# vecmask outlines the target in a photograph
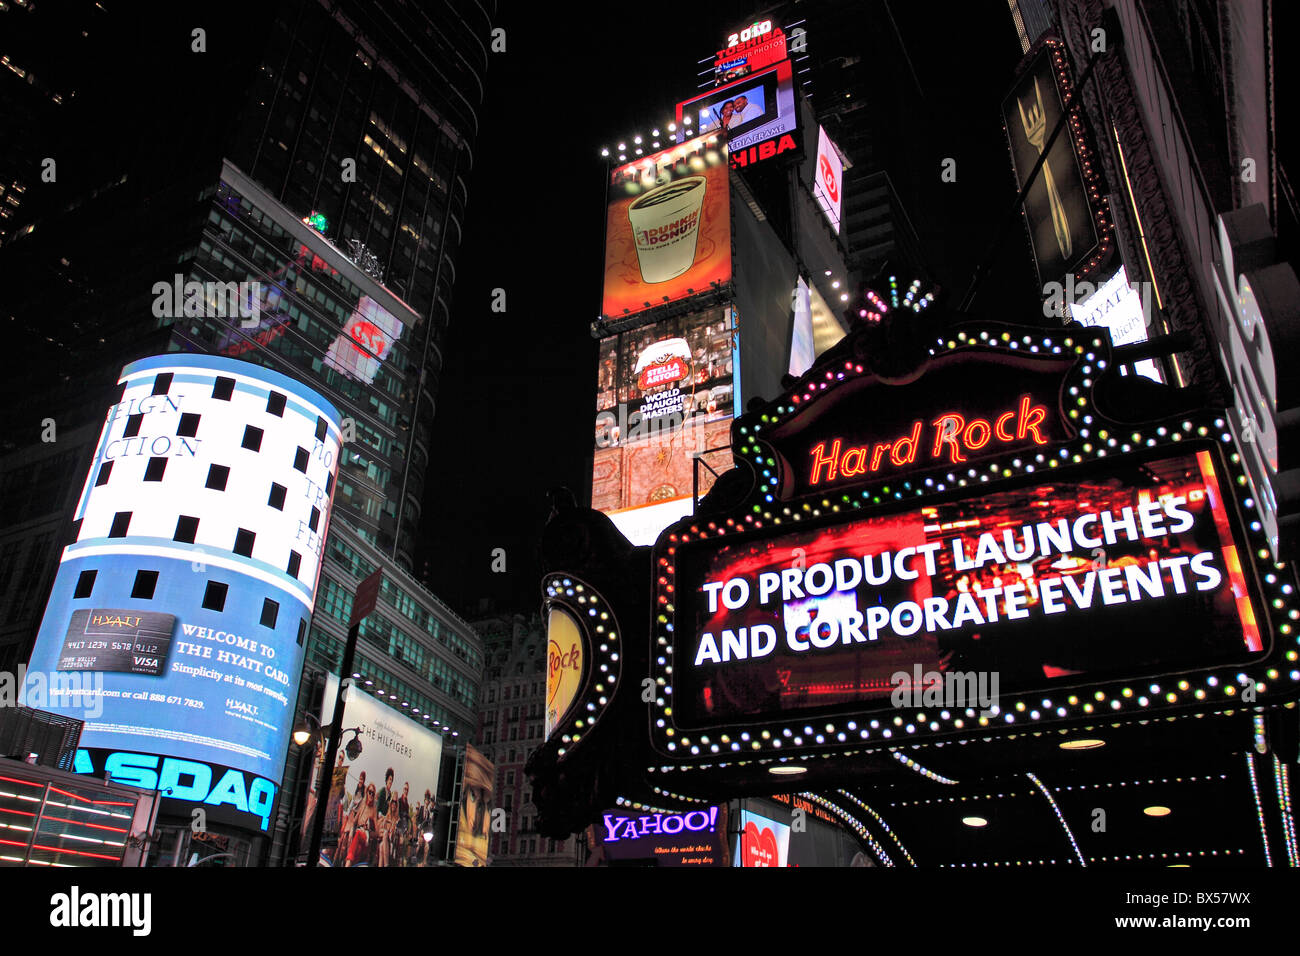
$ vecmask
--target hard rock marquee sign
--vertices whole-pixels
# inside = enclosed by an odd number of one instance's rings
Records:
[[[547,599],[574,603],[573,587],[587,589],[579,614],[602,666],[546,746],[559,764],[601,739],[602,714],[637,696],[611,733],[644,751],[622,757],[645,768],[643,794],[718,799],[718,780],[760,779],[783,764],[890,749],[908,741],[986,736],[1041,725],[1147,718],[1156,713],[1278,703],[1297,697],[1294,576],[1271,556],[1227,417],[1213,409],[1153,421],[1133,414],[1142,388],[1165,389],[1118,374],[1104,332],[1075,326],[1050,331],[984,323],[953,327],[934,340],[915,372],[885,380],[873,372],[855,335],[829,352],[786,394],[733,422],[735,467],[689,517],[666,529],[649,554],[651,588],[645,621],[600,597],[599,572],[550,575]],[[970,684],[968,706],[933,706],[925,691],[954,682]],[[998,679],[995,701],[974,693],[975,677]]]

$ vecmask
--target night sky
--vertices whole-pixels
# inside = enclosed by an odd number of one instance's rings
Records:
[[[538,545],[547,514],[547,488],[567,484],[582,501],[590,489],[596,346],[588,330],[600,307],[604,201],[601,147],[662,122],[697,86],[698,60],[710,54],[726,33],[754,13],[753,3],[708,3],[698,20],[676,19],[671,30],[622,15],[602,20],[558,14],[545,4],[507,4],[499,21],[506,31],[507,51],[493,56],[472,170],[464,241],[458,254],[451,328],[443,345],[446,364],[438,397],[424,516],[424,544],[429,586],[452,607],[472,617],[485,598],[495,610],[531,612],[539,607]],[[929,222],[908,210],[951,302],[959,300],[1015,193],[999,109],[1022,53],[1004,0],[974,3],[893,3],[891,8],[936,122],[931,134],[940,156],[917,157],[934,168],[934,190],[942,190],[943,222]],[[1014,221],[976,306],[995,317],[1042,315],[1024,227]],[[939,157],[957,159],[957,183],[940,182]],[[506,290],[506,313],[491,312],[493,288]],[[491,571],[493,548],[506,549],[506,573]],[[861,54],[871,62],[871,44],[864,34]],[[890,77],[881,76],[880,96],[889,95]],[[808,53],[816,58],[816,37],[809,34]]]

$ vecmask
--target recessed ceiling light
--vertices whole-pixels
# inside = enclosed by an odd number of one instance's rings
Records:
[[[1153,817],[1161,817],[1169,815],[1172,812],[1170,808],[1163,806],[1151,806],[1144,808],[1144,814]]]
[[[1060,749],[1067,750],[1086,750],[1099,748],[1105,746],[1105,741],[1093,738],[1082,738],[1064,741],[1059,744]]]
[[[976,828],[981,828],[987,825],[988,823],[987,819],[976,816],[968,816],[962,818],[962,821],[965,825]]]
[[[808,768],[801,766],[777,766],[769,768],[769,773],[776,775],[793,775],[805,773]]]

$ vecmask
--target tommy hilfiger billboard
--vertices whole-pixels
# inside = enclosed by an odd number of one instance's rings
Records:
[[[1135,392],[1119,400],[1105,335],[1079,327],[1049,331],[981,322],[952,328],[934,341],[916,374],[885,380],[874,374],[852,339],[826,356],[783,397],[734,421],[733,452],[751,490],[669,527],[654,546],[649,674],[656,686],[648,730],[655,759],[703,766],[778,765],[807,752],[868,751],[914,740],[1020,727],[1289,700],[1299,687],[1291,573],[1270,559],[1225,416],[1214,410],[1157,421],[1121,420]],[[992,674],[1001,682],[990,701],[968,695],[967,706],[941,706],[926,695],[938,679]]]

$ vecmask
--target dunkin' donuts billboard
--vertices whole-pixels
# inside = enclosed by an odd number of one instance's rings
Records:
[[[602,314],[608,318],[618,318],[705,292],[715,283],[724,284],[732,279],[728,167],[724,141],[716,135],[702,136],[615,168],[610,177],[607,211],[606,252]]]

